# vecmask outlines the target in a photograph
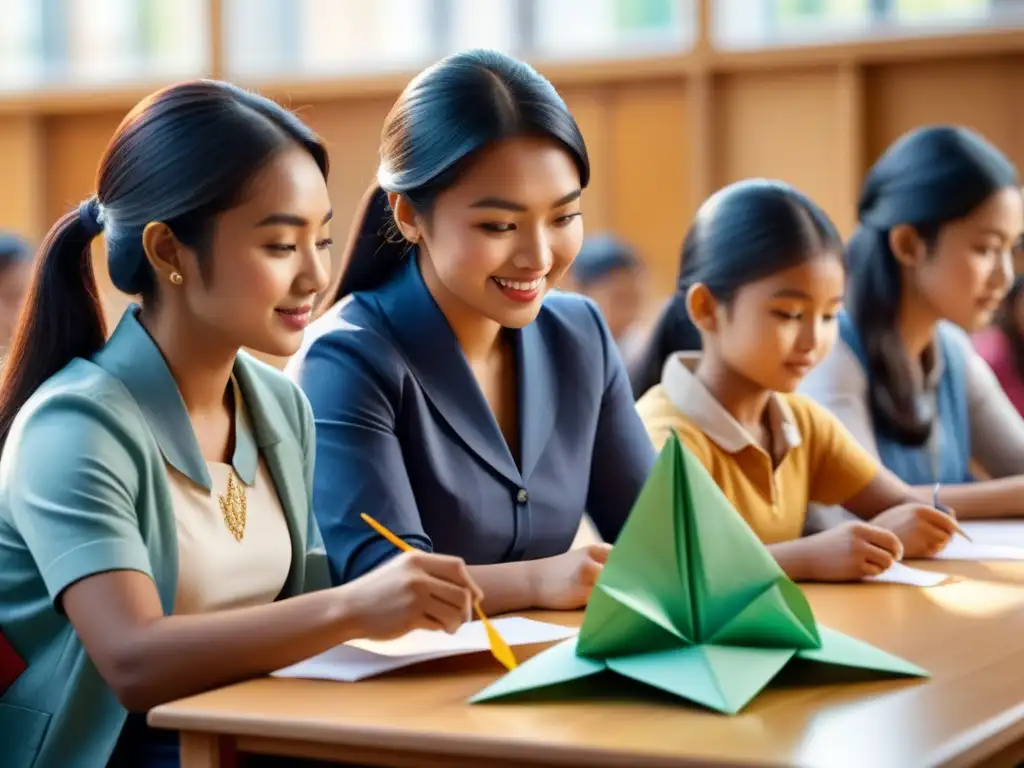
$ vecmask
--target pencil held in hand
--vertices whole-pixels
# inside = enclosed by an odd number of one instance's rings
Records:
[[[511,649],[500,635],[483,612],[479,600],[474,600],[474,608],[487,633],[491,649],[492,655],[509,670],[516,668],[517,662]],[[394,534],[367,514],[361,512],[361,518],[380,535],[403,552],[416,551],[413,547]]]
[[[932,506],[936,509],[948,515],[954,521],[956,532],[968,541],[973,542],[971,538],[962,528],[959,524],[954,510],[939,502],[939,495],[941,484],[936,483],[933,489],[932,500]]]

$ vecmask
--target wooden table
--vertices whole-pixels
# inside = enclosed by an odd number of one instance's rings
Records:
[[[615,687],[581,700],[540,703],[467,705],[465,700],[501,674],[488,655],[442,661],[356,684],[262,678],[160,706],[150,713],[150,724],[182,731],[182,768],[219,767],[219,749],[227,740],[240,751],[393,766],[483,766],[503,768],[514,766],[827,766],[837,768],[915,768],[919,766],[1012,766],[1024,759],[1024,563],[994,565],[935,563],[926,567],[978,576],[994,568],[998,577],[984,582],[970,578],[930,589],[888,585],[804,585],[818,620],[899,654],[933,672],[932,680],[893,680],[824,685],[792,680],[767,688],[739,716],[721,716],[647,689]],[[533,618],[573,624],[582,615],[536,613]]]

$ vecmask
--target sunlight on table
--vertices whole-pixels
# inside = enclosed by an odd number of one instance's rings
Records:
[[[1019,587],[989,582],[967,580],[960,582],[922,591],[924,596],[950,613],[974,617],[990,617],[1014,609],[1018,609],[1021,604],[1021,592]]]

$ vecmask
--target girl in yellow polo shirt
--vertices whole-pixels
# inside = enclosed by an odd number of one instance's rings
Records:
[[[824,212],[798,191],[778,181],[748,180],[723,189],[703,204],[684,242],[680,286],[688,316],[677,320],[692,323],[701,336],[702,354],[694,365],[692,356],[671,355],[665,363],[660,384],[646,393],[637,405],[650,435],[659,449],[673,430],[699,459],[791,578],[801,580],[848,581],[879,574],[903,557],[928,557],[945,546],[956,527],[951,515],[913,501],[911,490],[874,460],[830,413],[793,392],[813,366],[829,351],[835,341],[846,276],[842,240]],[[803,538],[808,504],[843,505],[861,519]]]

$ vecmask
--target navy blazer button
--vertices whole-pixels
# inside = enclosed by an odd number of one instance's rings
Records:
[[[526,489],[520,489],[517,494],[516,500],[520,504],[525,504],[528,500],[528,494]]]

